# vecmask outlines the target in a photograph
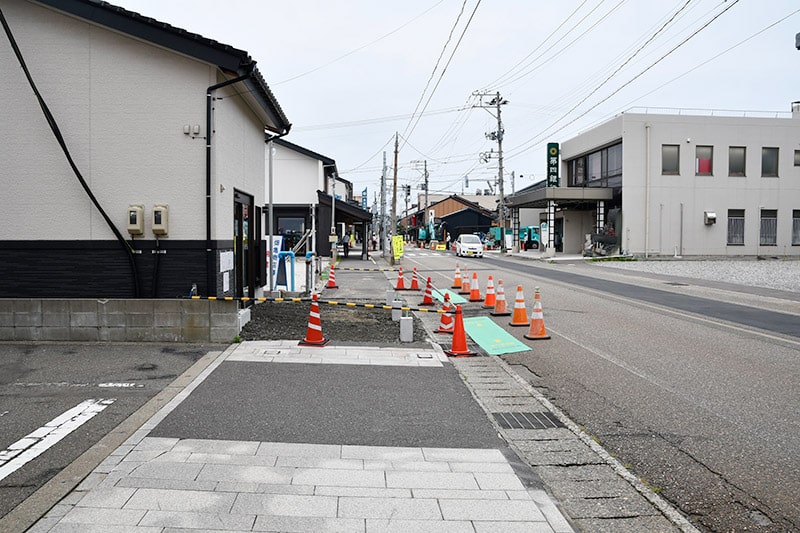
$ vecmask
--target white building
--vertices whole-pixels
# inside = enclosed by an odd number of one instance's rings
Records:
[[[563,238],[564,253],[581,253],[586,234],[613,232],[622,251],[640,256],[704,255],[719,256],[800,256],[800,105],[794,104],[791,116],[773,117],[668,114],[626,112],[561,144],[561,186],[529,189],[511,197],[509,203],[516,208],[534,207],[551,209],[551,224]]]
[[[9,31],[0,36],[0,86],[6,105],[0,119],[0,179],[3,207],[0,211],[0,297],[101,297],[112,298],[188,296],[194,285],[202,296],[255,296],[266,283],[265,250],[262,209],[265,203],[266,138],[288,133],[290,124],[247,52],[103,2],[83,0],[0,0]],[[60,147],[21,65],[24,64],[51,113],[65,147]],[[13,36],[20,52],[18,57],[9,44]]]

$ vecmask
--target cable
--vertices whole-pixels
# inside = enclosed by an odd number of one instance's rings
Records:
[[[302,73],[278,82],[272,85],[280,85],[297,79],[322,69],[368,47],[388,37],[399,31],[429,12],[435,8],[445,0],[440,0],[440,1],[410,20],[386,34],[372,41],[346,53],[324,64]]]
[[[138,278],[133,250],[130,244],[126,241],[97,200],[74,161],[56,121],[35,83],[3,13],[0,8],[0,21],[17,59],[37,100],[45,118],[52,132],[63,152],[73,172],[92,203],[97,209],[117,239],[121,243],[129,258],[134,286],[134,294],[137,299],[140,294]]]
[[[670,50],[637,74],[601,100],[593,105],[581,114],[557,129],[548,131],[575,109],[576,106],[571,109],[539,134],[520,145],[509,150],[507,158],[510,159],[519,155],[527,151],[533,146],[535,141],[546,132],[549,137],[557,133],[586,115],[590,111],[606,101],[618,93],[624,88],[643,75],[694,37],[706,28],[717,19],[737,4],[740,0],[733,0],[733,2]]]
[[[482,0],[478,0],[454,48],[447,62],[442,70],[438,79],[425,104],[422,110],[410,130],[406,135],[406,139],[411,136],[425,110],[430,102],[446,72],[448,67],[460,45],[466,32],[469,27]]]

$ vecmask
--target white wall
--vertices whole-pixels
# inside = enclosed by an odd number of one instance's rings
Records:
[[[2,8],[37,84],[60,127],[75,161],[95,195],[126,238],[126,213],[128,204],[145,204],[146,238],[152,238],[149,221],[154,203],[169,203],[169,239],[205,239],[205,144],[206,88],[217,82],[215,67],[26,2],[6,0]],[[14,134],[4,136],[0,149],[3,208],[0,212],[0,239],[37,240],[108,240],[114,237],[76,180],[43,118],[40,109],[9,46],[0,46],[0,90],[9,104],[0,116],[0,130]],[[232,239],[232,195],[234,186],[255,195],[257,206],[264,202],[264,129],[236,97],[215,102],[214,214],[226,216],[215,221],[213,238]],[[184,125],[200,125],[199,138],[193,139],[182,132]],[[225,184],[225,193],[219,194],[219,183]]]
[[[273,203],[278,204],[296,204],[315,205],[317,201],[317,190],[325,190],[323,162],[318,159],[307,156],[291,149],[274,143],[275,152],[273,156]],[[336,194],[342,194],[342,190]]]

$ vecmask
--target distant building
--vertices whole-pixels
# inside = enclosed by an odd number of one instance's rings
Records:
[[[543,183],[508,197],[510,207],[545,209],[540,221],[548,221],[547,208],[551,209],[551,224],[562,237],[564,253],[581,253],[586,235],[612,234],[623,252],[641,256],[740,256],[755,255],[800,256],[800,105],[795,103],[790,117],[774,117],[662,114],[626,112],[561,144],[561,187],[547,187]]]

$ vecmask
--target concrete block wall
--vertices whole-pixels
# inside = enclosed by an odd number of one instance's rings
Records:
[[[183,343],[204,342],[230,342],[242,331],[237,301],[214,300],[122,299],[118,300],[78,299],[61,300],[57,299],[0,299],[0,341],[159,342],[179,342]]]

